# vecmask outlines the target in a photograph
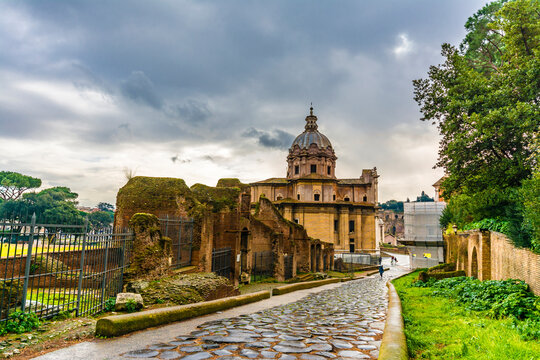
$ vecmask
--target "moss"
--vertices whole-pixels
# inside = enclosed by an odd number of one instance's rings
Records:
[[[226,209],[233,209],[237,207],[240,193],[240,188],[234,187],[212,187],[197,183],[190,188],[195,199],[200,203],[210,205],[212,210],[216,212]]]
[[[241,190],[243,192],[249,188],[250,186],[249,184],[245,184],[241,182],[238,178],[223,178],[218,180],[216,187],[219,188],[237,188]]]
[[[330,278],[332,279],[327,279],[293,284],[281,286],[273,289],[272,294],[275,295],[280,295],[299,290],[308,289],[329,284],[341,282],[341,279],[335,278]]]
[[[270,292],[266,291],[262,291],[257,293],[242,295],[228,298],[193,304],[157,309],[138,313],[110,316],[98,320],[96,326],[96,335],[99,336],[111,337],[123,335],[131,332],[182,320],[195,317],[200,316],[265,299],[270,298]]]
[[[146,304],[153,304],[163,302],[179,305],[200,302],[210,298],[215,293],[221,289],[228,289],[232,292],[234,289],[229,280],[213,273],[197,273],[195,274],[179,274],[153,281],[149,283],[147,287],[139,290]]]
[[[444,263],[432,267],[428,269],[428,273],[447,272],[456,270],[456,264],[454,263]]]
[[[155,215],[147,213],[135,213],[128,222],[131,227],[137,227],[144,230],[155,230],[156,227],[159,227],[160,223],[159,220]]]
[[[143,210],[148,211],[174,208],[178,207],[178,199],[185,200],[191,198],[191,193],[189,188],[182,179],[157,177],[146,177],[138,176],[129,180],[119,191],[117,197],[117,208],[125,211],[131,209],[138,211]]]

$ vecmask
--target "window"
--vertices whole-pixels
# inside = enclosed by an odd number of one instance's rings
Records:
[[[329,166],[327,166],[327,174],[330,175],[331,175],[331,167]]]
[[[314,194],[314,201],[320,201],[320,194]]]
[[[398,215],[395,215],[395,219],[398,219]]]
[[[311,173],[316,173],[317,171],[317,166],[316,164],[312,164],[311,167]]]
[[[354,232],[355,230],[355,222],[354,220],[350,220],[349,223],[349,232]]]
[[[367,202],[367,197],[365,194],[363,197],[363,201],[366,202]]]
[[[350,201],[349,197],[345,197],[344,200],[345,201],[347,202]]]
[[[334,231],[337,232],[338,230],[338,220],[334,220]]]
[[[336,195],[334,193],[333,198],[334,202],[336,199]]]
[[[354,238],[350,238],[350,243],[353,244],[354,244],[355,241]]]
[[[297,200],[300,200],[300,194],[297,194]]]
[[[299,174],[299,165],[295,165],[294,170],[294,172],[296,175]]]
[[[278,201],[283,199],[283,197],[281,196],[277,196],[277,199]]]
[[[299,223],[299,219],[297,218],[295,218],[294,221],[297,225]]]

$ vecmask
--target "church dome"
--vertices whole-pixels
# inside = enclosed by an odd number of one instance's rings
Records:
[[[321,149],[332,148],[331,143],[328,138],[317,130],[318,127],[316,123],[317,117],[313,113],[313,106],[310,109],[310,115],[307,116],[306,119],[305,131],[296,138],[293,142],[291,148],[297,145],[302,149],[308,149],[311,144],[315,144]]]
[[[319,148],[323,148],[332,147],[332,146],[328,138],[317,130],[311,131],[306,130],[301,134],[293,141],[292,146],[298,145],[302,149],[307,149],[312,144],[316,144]]]

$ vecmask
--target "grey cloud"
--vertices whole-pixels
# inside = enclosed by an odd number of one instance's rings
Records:
[[[184,104],[171,106],[170,106],[166,113],[171,116],[178,117],[183,120],[191,124],[199,124],[203,122],[210,117],[212,113],[209,109],[208,104],[197,100],[189,99]]]
[[[289,148],[293,141],[295,137],[291,134],[285,131],[277,129],[272,132],[262,131],[258,130],[254,128],[248,128],[242,135],[248,138],[257,138],[259,144],[265,147],[272,148],[285,149]]]
[[[132,100],[149,106],[156,109],[160,109],[162,106],[162,102],[156,93],[153,82],[141,71],[133,71],[129,77],[124,81],[122,83],[120,87],[121,93]]]

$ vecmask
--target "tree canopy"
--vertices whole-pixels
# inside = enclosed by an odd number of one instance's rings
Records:
[[[6,201],[11,200],[15,200],[19,198],[24,192],[30,189],[39,188],[42,183],[40,179],[25,175],[15,172],[4,171],[0,171],[0,198]]]
[[[519,197],[519,188],[538,171],[534,143],[540,130],[540,2],[536,0],[517,0],[513,1],[496,1],[486,5],[470,18],[465,25],[468,32],[459,49],[449,44],[442,44],[442,54],[445,59],[444,63],[429,68],[427,79],[414,80],[414,98],[420,106],[423,120],[431,122],[437,126],[441,137],[438,160],[436,166],[444,168],[447,176],[442,185],[443,196],[450,200],[449,207],[454,213],[454,220],[463,223],[481,220],[487,216],[511,222],[521,237],[526,229],[517,230],[524,222],[519,208],[522,201]],[[445,219],[453,219],[447,213]]]

